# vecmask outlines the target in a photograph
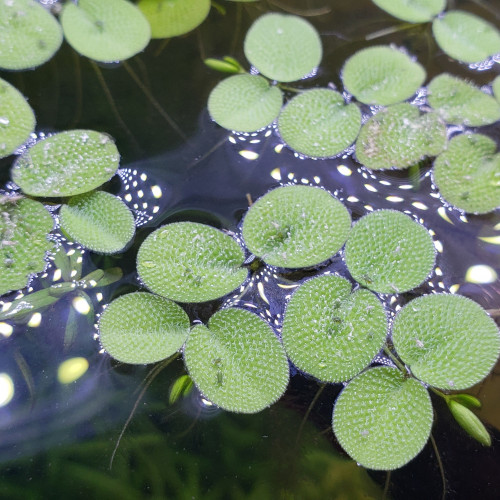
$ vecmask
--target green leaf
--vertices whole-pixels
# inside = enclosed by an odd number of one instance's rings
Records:
[[[426,77],[426,73],[423,67],[418,63],[413,61],[409,56],[398,50],[389,46],[375,46],[358,51],[346,61],[342,71],[342,79],[345,87],[358,101],[368,104],[388,105],[397,103],[412,97],[423,83]]]
[[[193,30],[203,22],[208,15],[210,8],[210,0],[139,0],[137,5],[149,22],[151,26],[152,38],[167,38],[181,35]]]
[[[448,406],[454,418],[467,433],[479,442],[485,446],[491,446],[491,437],[483,424],[473,412],[464,406],[454,400],[450,399],[448,402]]]
[[[13,300],[9,308],[4,311],[0,311],[0,321],[7,320],[17,322],[21,322],[34,313],[42,310],[56,302],[66,293],[67,293],[75,288],[73,287],[54,288],[50,287],[26,295],[18,299]]]
[[[428,113],[420,114],[418,108],[408,103],[400,103],[381,110],[363,125],[356,143],[356,156],[359,162],[373,170],[393,168],[403,169],[417,163],[427,156],[435,156],[443,150],[447,139],[446,128],[436,113]]]
[[[433,294],[414,299],[399,311],[394,320],[392,330],[393,343],[398,354],[416,377],[432,386],[448,390],[462,390],[474,385],[486,377],[497,361],[500,351],[500,337],[496,324],[477,303],[463,296],[447,294]]]
[[[364,286],[376,292],[383,293],[402,293],[410,290],[418,286],[425,281],[433,269],[435,260],[435,249],[432,238],[425,228],[404,213],[393,210],[377,210],[366,215],[359,219],[354,225],[345,247],[345,260],[349,271],[354,279]]]
[[[191,391],[194,385],[192,380],[189,375],[182,375],[175,380],[174,383],[170,389],[169,398],[169,404],[171,405],[178,401],[182,397],[186,397]]]
[[[233,63],[232,58],[226,57],[224,59],[206,58],[204,61],[205,65],[214,70],[226,73],[240,73],[243,69],[235,59]]]
[[[17,89],[7,82],[0,78],[0,158],[10,155],[29,138],[35,127],[35,116],[31,108],[24,97]]]
[[[446,201],[455,206],[467,212],[480,214],[490,212],[500,205],[500,154],[496,152],[496,142],[483,134],[462,134],[452,138],[448,145],[447,150],[440,154],[434,163],[433,174],[433,181]]]
[[[281,109],[283,99],[282,94],[278,87],[270,85],[262,76],[243,74],[229,77],[220,82],[211,92],[208,101],[208,110],[213,120],[226,129],[241,132],[252,132],[264,128],[275,120]]]
[[[107,286],[120,280],[123,276],[123,270],[119,267],[109,268],[103,271],[103,276],[96,280],[94,287],[102,287]],[[83,278],[84,281],[88,281],[90,275]]]
[[[285,391],[289,378],[288,362],[284,350],[272,329],[264,320],[249,311],[233,308],[219,310],[210,319],[208,326],[202,325],[195,326],[190,333],[184,349],[184,358],[187,370],[196,385],[205,397],[215,404],[226,410],[244,413],[256,413],[273,404]]]
[[[376,5],[393,16],[399,19],[413,23],[423,23],[429,21],[445,9],[446,5],[446,0],[372,0]]]
[[[298,80],[308,75],[319,65],[322,57],[322,46],[320,37],[315,28],[307,21],[297,16],[275,13],[268,13],[258,18],[252,25],[248,31],[244,43],[244,52],[249,62],[263,75],[271,79],[281,82],[289,82]]]
[[[472,84],[460,78],[444,73],[434,78],[428,87],[428,102],[446,122],[453,124],[462,124],[473,127],[491,124],[500,119],[500,104],[491,96],[486,94]]]
[[[115,196],[109,193],[101,191],[95,191],[72,197],[67,204],[61,206],[59,214],[61,228],[75,241],[95,252],[109,254],[118,252],[124,249],[134,236],[135,230],[134,216],[125,203]]]
[[[98,325],[100,342],[109,355],[121,362],[135,364],[144,364],[157,362],[170,356],[180,349],[188,336],[190,323],[187,315],[181,307],[168,299],[144,292],[136,292],[121,296],[110,303],[100,316]]]
[[[295,185],[274,189],[256,201],[249,209],[243,221],[242,232],[245,243],[250,251],[270,265],[288,268],[295,268],[315,266],[327,260],[340,250],[346,239],[351,227],[351,219],[348,211],[342,203],[325,190],[314,187]]]
[[[94,60],[104,62],[112,62],[127,59],[142,51],[147,45],[150,39],[151,29],[147,20],[133,3],[125,0],[79,0],[77,4],[72,2],[66,2],[63,8],[61,16],[61,22],[65,37],[69,44],[79,53]]]
[[[457,10],[452,10],[447,12],[441,17],[434,20],[432,26],[434,37],[438,45],[447,55],[464,63],[475,63],[480,62],[500,52],[500,34],[496,27],[483,19],[468,12]]]
[[[278,130],[282,138],[291,148],[300,153],[309,156],[322,158],[335,156],[343,151],[353,143],[357,136],[361,125],[361,114],[359,108],[354,104],[346,104],[341,94],[330,89],[313,89],[304,92],[290,100],[280,114],[278,122]]]
[[[43,271],[47,263],[45,259],[47,253],[54,248],[54,243],[47,239],[48,233],[52,230],[54,223],[51,215],[41,203],[28,199],[9,201],[8,195],[6,199],[2,197],[0,207],[1,211],[0,222],[0,295],[12,290],[20,289],[27,285],[30,275]]]
[[[241,267],[245,259],[243,250],[235,240],[228,235],[210,226],[191,222],[178,222],[161,227],[148,236],[139,249],[137,260],[137,269],[141,279],[149,289],[155,293],[180,302],[202,302],[220,298],[240,286],[247,277],[248,271]]]
[[[44,63],[52,57],[60,47],[63,38],[61,26],[51,14],[37,2],[30,0],[5,0],[0,3],[0,68],[11,70],[21,70],[33,68]]]
[[[27,194],[35,196],[54,197],[71,196],[91,191],[106,182],[116,173],[119,163],[119,154],[112,138],[105,134],[89,130],[71,130],[50,136],[40,141],[28,150],[15,162],[11,173],[12,179]]]
[[[473,396],[469,394],[451,394],[446,396],[446,400],[449,405],[449,400],[452,400],[470,409],[477,409],[481,408],[481,404],[480,400]]]
[[[336,382],[347,381],[367,367],[382,347],[386,337],[388,328],[386,313],[379,299],[369,291],[360,289],[351,294],[351,284],[347,279],[333,275],[324,275],[308,280],[296,289],[287,305],[284,317],[282,333],[283,344],[290,359],[298,369],[326,382]]]
[[[392,470],[403,466],[415,457],[421,450],[429,438],[433,417],[432,405],[428,392],[417,380],[405,377],[398,369],[387,367],[377,367],[366,371],[352,380],[343,390],[335,403],[332,422],[334,433],[340,444],[353,459],[364,467],[379,470]]]

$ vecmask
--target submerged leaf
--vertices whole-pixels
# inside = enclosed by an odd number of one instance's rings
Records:
[[[247,32],[244,43],[244,52],[248,60],[260,73],[269,78],[281,82],[289,82],[298,80],[308,75],[319,65],[322,57],[322,49],[321,40],[315,28],[307,21],[297,16],[275,13],[268,13],[258,18]]]
[[[282,105],[282,94],[278,87],[270,85],[262,76],[243,74],[229,77],[220,82],[211,92],[208,101],[208,110],[213,120],[226,129],[241,132],[252,132],[265,127],[274,121],[278,115]]]
[[[405,377],[403,373],[396,368],[378,367],[366,371],[352,380],[342,391],[335,403],[332,424],[335,435],[341,445],[350,456],[364,467],[379,470],[392,470],[403,466],[415,457],[425,445],[429,437],[433,418],[431,401],[427,390],[415,379]]]
[[[320,188],[296,185],[276,188],[257,200],[249,209],[243,221],[242,235],[249,250],[270,265],[288,268],[297,268],[317,265],[327,260],[340,250],[346,239],[351,227],[351,218],[345,206],[326,191]]]
[[[452,10],[447,12],[441,17],[434,20],[432,26],[434,37],[437,43],[446,54],[451,57],[465,63],[475,63],[480,62],[500,52],[500,33],[496,27],[483,19],[468,12],[457,10]]]
[[[379,7],[395,17],[412,23],[422,23],[427,22],[444,10],[446,6],[446,0],[372,0]]]
[[[256,413],[273,404],[285,391],[289,378],[288,362],[284,350],[272,329],[264,320],[249,311],[233,308],[219,310],[210,319],[208,326],[202,325],[195,326],[190,333],[184,349],[184,359],[189,374],[203,395],[221,408],[231,411],[245,413]]]
[[[392,335],[394,346],[398,354],[416,377],[429,385],[446,390],[461,390],[472,386],[486,377],[497,361],[500,351],[500,335],[495,323],[477,303],[463,296],[442,293],[422,296],[411,301],[399,311],[394,320],[392,328]]]
[[[346,104],[341,94],[330,89],[313,89],[304,92],[290,100],[279,116],[278,125],[279,132],[284,141],[297,152],[314,157],[329,157],[339,154],[352,144],[356,138],[361,125],[361,114],[359,108],[354,104]]]
[[[389,105],[403,101],[414,95],[425,79],[426,73],[423,67],[418,63],[413,61],[409,56],[398,50],[389,46],[376,46],[363,49],[357,52],[345,62],[342,72],[342,79],[345,87],[358,101],[368,104]]]

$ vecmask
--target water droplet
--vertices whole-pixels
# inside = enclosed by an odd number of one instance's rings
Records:
[[[3,125],[8,126],[10,124],[10,120],[6,117],[1,117],[0,115],[0,125]]]
[[[144,260],[143,265],[148,268],[152,268],[156,267],[156,263],[152,261],[145,261]]]

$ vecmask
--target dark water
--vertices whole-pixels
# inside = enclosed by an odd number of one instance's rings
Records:
[[[436,234],[439,269],[419,291],[458,290],[498,316],[500,301],[500,213],[466,217],[444,205],[432,188],[427,165],[414,177],[405,172],[368,173],[349,157],[320,161],[301,159],[281,144],[274,130],[247,136],[232,135],[210,121],[205,107],[209,92],[223,76],[206,68],[201,59],[229,54],[246,64],[241,45],[247,28],[263,11],[274,10],[306,15],[321,33],[325,54],[317,76],[301,83],[304,87],[340,85],[339,72],[346,58],[367,44],[365,37],[399,24],[368,1],[281,1],[246,4],[224,2],[225,16],[213,9],[205,23],[192,34],[165,42],[153,40],[144,53],[116,67],[95,66],[64,45],[55,58],[34,71],[0,74],[26,95],[37,116],[37,133],[87,127],[113,135],[123,159],[121,176],[111,182],[108,189],[120,194],[137,214],[140,225],[134,243],[124,255],[106,257],[83,254],[83,275],[98,267],[122,266],[124,279],[106,288],[88,291],[95,313],[114,297],[139,286],[134,270],[136,249],[154,227],[173,220],[199,221],[236,231],[248,204],[279,183],[294,182],[325,186],[345,202],[355,218],[372,209],[389,207],[410,212]],[[330,425],[333,402],[342,386],[325,387],[302,428],[302,421],[320,385],[314,381],[295,374],[285,395],[277,404],[257,415],[229,414],[216,409],[195,392],[174,406],[168,403],[169,387],[184,372],[182,360],[175,360],[150,383],[120,444],[111,471],[109,465],[115,444],[152,367],[134,367],[115,363],[99,351],[92,312],[79,314],[70,294],[42,313],[39,326],[16,324],[10,333],[0,333],[0,373],[14,385],[13,399],[0,408],[0,498],[91,498],[252,499],[337,499],[382,498],[387,474],[368,472],[347,458],[336,444]],[[486,449],[466,436],[439,401],[434,401],[436,411],[433,432],[445,474],[447,499],[497,498],[500,490],[500,392],[495,370],[482,384],[470,390],[484,401],[481,415],[493,437],[493,447]],[[427,26],[397,31],[374,42],[402,45],[426,66],[429,78],[442,70],[464,76],[481,85],[489,83],[500,70],[474,71],[446,58],[435,46]],[[443,486],[435,451],[429,443],[415,460],[390,476],[388,498],[442,498]],[[265,269],[255,279],[263,282],[268,305],[257,292],[244,298],[279,326],[285,292],[278,285],[304,276],[279,276]],[[83,356],[90,366],[83,376],[71,384],[61,384],[57,377],[62,360]],[[500,25],[499,6],[492,2],[456,2],[449,5],[470,10]],[[0,160],[0,182],[7,183],[12,158]],[[483,130],[499,142],[499,127]],[[478,271],[477,265],[488,266],[491,282]],[[203,320],[211,309],[190,312]],[[343,267],[340,258],[331,262],[331,270]],[[45,282],[53,280],[54,269],[49,269]]]

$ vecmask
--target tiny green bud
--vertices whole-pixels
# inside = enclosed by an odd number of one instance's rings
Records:
[[[180,397],[184,397],[188,395],[193,388],[193,384],[192,380],[189,376],[185,374],[177,378],[173,384],[170,390],[169,399],[169,404],[174,404]]]
[[[454,401],[470,409],[477,409],[481,408],[481,403],[479,399],[471,395],[467,394],[453,394],[448,396],[449,399]]]
[[[239,73],[241,67],[237,62],[237,65],[233,64],[233,63],[226,60],[222,60],[213,58],[208,58],[203,61],[208,67],[217,71],[228,73]]]
[[[471,436],[485,446],[491,446],[491,437],[481,421],[479,419],[473,412],[455,400],[451,399],[447,401],[450,411],[455,419],[464,430]]]

